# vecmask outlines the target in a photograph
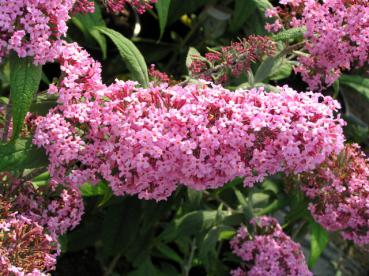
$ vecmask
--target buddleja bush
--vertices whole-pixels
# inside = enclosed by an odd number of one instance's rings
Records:
[[[366,1],[328,0],[324,1],[286,0],[273,4],[265,0],[208,1],[195,0],[106,0],[93,2],[88,0],[0,0],[0,55],[1,61],[0,96],[0,275],[7,275],[280,275],[311,275],[315,265],[330,239],[365,250],[369,242],[369,162],[359,143],[365,148],[369,133],[367,127],[348,112],[347,91],[367,99],[369,83],[367,78],[369,7]],[[310,241],[310,250],[303,252],[301,244]],[[304,80],[312,91],[307,91]]]

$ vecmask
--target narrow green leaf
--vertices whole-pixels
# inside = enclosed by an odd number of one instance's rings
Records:
[[[37,66],[33,64],[32,58],[20,58],[13,53],[10,57],[10,90],[12,106],[13,122],[13,133],[12,140],[15,140],[19,135],[21,131],[25,117],[30,108],[33,98],[38,89],[41,80],[42,70],[42,66]]]
[[[315,264],[326,247],[329,241],[329,237],[327,231],[324,229],[318,224],[312,221],[310,224],[311,232],[311,241],[310,248],[311,246],[309,260],[308,262],[309,268],[312,268]]]
[[[165,241],[171,241],[178,237],[198,234],[201,231],[210,227],[214,224],[217,213],[217,211],[195,211],[185,214],[184,216],[177,219],[170,223],[162,233],[161,238]]]
[[[80,188],[81,194],[85,197],[102,196],[109,192],[110,188],[108,186],[106,182],[102,181],[101,182],[95,185],[94,185],[87,183],[83,184]]]
[[[33,145],[31,139],[17,139],[8,144],[0,145],[0,171],[14,171],[42,167],[47,165],[47,157],[45,153],[40,149]]]
[[[50,180],[50,175],[47,171],[43,173],[32,179],[32,185],[37,189],[43,186],[44,186],[48,185]],[[45,169],[46,171],[46,168]]]
[[[95,39],[98,44],[102,52],[103,59],[106,59],[107,55],[107,44],[105,36],[100,33],[95,27],[100,26],[107,26],[102,16],[101,9],[98,3],[95,1],[95,6],[94,13],[80,14],[75,15],[71,20],[80,30],[83,34],[88,44],[93,43]]]
[[[264,60],[260,65],[257,70],[255,74],[254,82],[256,83],[260,83],[264,81],[268,78],[268,76],[272,74],[275,69],[280,63],[281,59],[278,54],[277,56],[273,57],[269,57]]]
[[[243,207],[248,207],[249,203],[248,205],[247,199],[241,192],[239,189],[235,188],[234,187],[234,192],[240,205]]]
[[[150,259],[146,259],[148,260],[143,261],[137,269],[127,274],[127,276],[144,276],[155,275],[160,276],[161,274],[159,270],[154,266]]]
[[[339,80],[340,85],[346,86],[351,88],[358,92],[359,93],[368,101],[369,101],[369,78],[364,78],[360,76],[356,75],[342,75]]]
[[[156,249],[161,253],[167,258],[180,264],[183,262],[182,258],[171,248],[167,245],[163,243],[159,243],[156,245]]]
[[[291,75],[293,68],[292,63],[286,59],[283,59],[281,63],[273,70],[269,76],[269,79],[272,80],[276,81],[281,80],[287,78]]]
[[[129,70],[132,74],[133,79],[138,80],[143,87],[148,87],[149,81],[147,66],[144,58],[140,52],[134,44],[130,40],[126,38],[120,33],[108,28],[104,27],[96,27],[96,29],[109,37],[117,47],[120,54],[122,58],[126,64]]]
[[[46,181],[50,179],[50,173],[47,171],[46,171],[42,173],[32,179],[32,181]]]
[[[168,18],[168,14],[171,2],[171,0],[159,0],[155,5],[157,10],[159,22],[160,30],[160,36],[159,40],[161,39],[164,33]]]
[[[280,209],[288,204],[288,199],[284,197],[282,197],[275,200],[270,204],[264,208],[255,212],[256,216],[260,216],[273,213]]]

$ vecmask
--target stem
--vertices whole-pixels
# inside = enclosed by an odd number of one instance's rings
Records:
[[[293,232],[291,236],[294,240],[306,224],[307,223],[306,220],[303,220],[297,227]]]
[[[189,273],[192,267],[192,263],[193,261],[194,255],[196,248],[196,241],[194,237],[191,244],[191,250],[190,255],[187,262],[188,263],[183,266],[183,276],[189,276]]]
[[[6,111],[5,123],[4,130],[2,138],[2,142],[5,143],[7,142],[8,135],[9,133],[10,123],[12,115],[11,105],[11,101],[9,98],[9,102],[7,106]]]
[[[116,255],[109,265],[105,273],[104,272],[104,276],[108,276],[112,274],[114,270],[117,263],[121,256],[121,254],[117,254],[119,255]]]
[[[46,169],[44,168],[38,168],[36,169],[35,169],[31,172],[25,176],[23,178],[24,182],[29,181],[35,177],[46,171]]]

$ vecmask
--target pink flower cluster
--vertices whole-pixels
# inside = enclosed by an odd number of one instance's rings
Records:
[[[41,275],[45,275],[44,272],[55,268],[56,258],[60,252],[59,245],[57,241],[58,236],[63,234],[68,230],[72,229],[79,224],[84,211],[83,201],[79,191],[75,189],[62,187],[52,182],[48,185],[35,189],[31,182],[23,182],[6,173],[0,174],[0,275],[20,275],[18,276],[30,275],[34,276]]]
[[[55,267],[58,248],[56,240],[47,234],[44,228],[29,218],[18,212],[13,207],[9,199],[0,193],[0,274],[7,276],[14,275],[18,276],[31,275],[44,275],[43,272],[53,269]],[[2,182],[10,179],[3,173],[0,177]],[[5,186],[0,188],[4,190]]]
[[[255,276],[272,275],[277,276],[298,275],[303,276],[312,275],[306,264],[305,258],[302,252],[300,245],[296,243],[288,236],[283,232],[281,227],[275,219],[270,217],[259,217],[251,220],[252,230],[242,226],[238,231],[236,236],[230,242],[233,253],[241,258],[245,262],[242,267],[232,271],[230,275],[237,276]]]
[[[16,196],[13,203],[13,207],[20,211],[25,216],[36,222],[40,225],[47,229],[50,234],[55,237],[63,234],[70,230],[72,230],[80,223],[84,210],[83,200],[79,190],[70,188],[68,189],[54,183],[49,183],[49,185],[40,187],[36,190],[31,183],[27,182],[19,186],[11,187]]]
[[[58,87],[54,85],[50,85],[48,92],[51,94],[58,94],[59,96],[58,103],[62,104],[75,103],[82,100],[82,97],[89,101],[91,101],[98,90],[104,89],[106,87],[102,84],[101,71],[101,65],[89,56],[89,54],[75,43],[70,44],[63,42],[59,57],[57,59],[63,74]]]
[[[76,1],[73,8],[72,12],[73,14],[80,13],[85,14],[90,13],[94,13],[95,8],[94,3],[94,1],[86,0],[76,0]]]
[[[36,276],[47,275],[43,272],[54,269],[56,262],[56,254],[57,248],[56,241],[50,236],[45,233],[44,228],[39,225],[28,218],[21,215],[16,215],[14,214],[6,218],[0,217],[0,273],[4,276],[23,276],[27,275],[32,276]]]
[[[115,13],[119,13],[126,9],[126,6],[129,5],[136,10],[139,14],[143,14],[146,10],[149,10],[153,8],[153,4],[154,4],[158,1],[156,0],[102,0],[102,1],[107,7],[110,11]]]
[[[333,155],[317,169],[310,173],[303,174],[301,178],[303,189],[306,194],[312,201],[309,208],[315,220],[320,223],[323,227],[330,231],[340,231],[342,235],[345,239],[351,240],[360,245],[369,244],[369,162],[368,160],[357,145],[346,145],[345,149],[338,155]]]
[[[169,76],[165,73],[158,70],[156,68],[154,64],[152,64],[149,69],[148,72],[150,79],[153,83],[155,85],[159,85],[162,83],[169,83],[172,81]]]
[[[190,72],[193,77],[200,78],[205,80],[212,81],[219,84],[228,82],[231,75],[237,77],[250,70],[251,63],[260,60],[265,56],[271,56],[275,53],[276,47],[275,43],[267,37],[257,36],[249,36],[249,37],[233,43],[229,46],[222,47],[219,51],[212,50],[212,51],[205,54],[205,57],[197,56],[193,56],[193,61],[189,68]]]
[[[219,187],[238,176],[245,178],[245,185],[251,186],[268,175],[280,172],[298,173],[314,169],[332,153],[338,153],[343,147],[342,120],[333,115],[339,107],[337,102],[328,97],[312,93],[299,93],[287,87],[280,88],[280,93],[266,93],[262,88],[232,92],[219,86],[210,86],[206,84],[168,87],[164,85],[145,89],[136,87],[136,83],[119,81],[107,87],[101,84],[101,79],[97,77],[100,68],[81,48],[78,56],[67,54],[75,45],[66,45],[61,61],[64,78],[58,87],[52,85],[52,91],[60,93],[60,104],[39,122],[33,142],[46,150],[50,160],[49,170],[56,182],[77,186],[86,182],[97,183],[101,177],[108,182],[116,195],[138,194],[140,198],[161,200],[166,198],[181,184],[199,190]],[[81,62],[75,63],[75,57]]]
[[[34,64],[43,64],[49,61],[53,61],[58,55],[62,42],[61,38],[66,34],[67,28],[66,22],[69,18],[68,14],[74,4],[75,0],[13,0],[11,1],[0,1],[0,60],[12,50],[16,52],[19,57],[25,57],[30,56],[34,58]]]
[[[368,53],[369,43],[369,6],[368,1],[344,0],[327,0],[323,1],[311,0],[279,0],[283,8],[278,7],[268,11],[266,16],[273,17],[280,15],[281,20],[276,20],[274,24],[266,26],[270,31],[278,31],[284,24],[286,28],[293,27],[301,27],[305,26],[308,30],[305,34],[305,48],[309,56],[299,56],[300,66],[296,67],[296,71],[301,73],[303,78],[309,85],[311,89],[320,89],[330,85],[338,78],[343,70],[347,70],[353,67],[361,67],[367,63],[369,57]]]

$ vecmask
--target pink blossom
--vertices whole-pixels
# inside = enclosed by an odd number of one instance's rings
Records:
[[[109,10],[116,13],[119,13],[126,9],[126,6],[129,5],[132,7],[140,14],[144,13],[146,10],[150,10],[157,1],[158,0],[102,0]]]
[[[222,47],[219,51],[212,51],[205,54],[205,57],[197,56],[192,57],[193,60],[189,68],[192,76],[196,78],[200,78],[208,81],[212,81],[219,84],[228,82],[230,76],[238,77],[243,73],[247,73],[250,69],[251,63],[261,60],[264,56],[272,56],[275,52],[276,46],[269,38],[260,36],[249,36],[249,37],[233,43],[229,46]]]
[[[137,194],[140,198],[161,200],[166,198],[181,184],[199,190],[219,187],[237,177],[243,177],[246,187],[263,180],[266,176],[280,172],[298,173],[314,169],[332,153],[338,153],[343,147],[342,120],[333,116],[339,107],[337,102],[328,97],[312,93],[298,93],[286,86],[280,88],[280,93],[266,93],[262,88],[232,92],[220,86],[202,84],[170,87],[164,84],[146,89],[138,88],[136,83],[119,81],[109,86],[102,85],[98,73],[99,66],[82,51],[76,57],[86,66],[80,67],[80,63],[75,63],[74,55],[68,54],[75,45],[66,45],[61,58],[64,75],[57,88],[52,86],[53,92],[59,90],[60,104],[39,122],[34,138],[35,144],[46,149],[50,162],[49,170],[56,182],[78,186],[86,182],[96,183],[102,178],[106,180],[116,195]]]
[[[301,63],[295,70],[301,74],[303,78],[309,85],[311,89],[320,89],[333,84],[339,77],[342,71],[348,70],[355,67],[363,67],[368,62],[369,32],[369,6],[367,1],[341,0],[327,0],[323,1],[311,0],[284,0],[279,2],[282,4],[282,8],[277,8],[267,11],[266,17],[276,17],[276,11],[281,19],[276,19],[275,24],[265,26],[270,31],[278,31],[283,23],[286,28],[297,27],[306,27],[305,40],[305,48],[309,56],[300,56],[297,60]]]
[[[11,50],[15,51],[19,57],[25,57],[29,56],[34,58],[34,64],[43,64],[49,61],[53,61],[60,53],[59,52],[62,43],[61,39],[66,34],[67,28],[66,22],[69,18],[68,14],[74,4],[75,0],[13,0],[11,1],[0,1],[0,59],[9,54]]]
[[[65,233],[69,230],[73,229],[80,223],[84,210],[83,200],[79,190],[68,187],[64,187],[52,181],[47,185],[35,188],[31,182],[24,182],[13,177],[9,174],[4,173],[0,175],[2,182],[2,190],[0,194],[0,199],[3,198],[11,205],[12,210],[31,220],[44,228],[46,232],[54,238]]]
[[[75,15],[75,13],[83,13],[81,14],[93,13],[95,9],[94,6],[94,1],[86,0],[76,0],[72,11]]]
[[[14,275],[19,276],[30,275],[46,275],[46,272],[55,268],[57,251],[57,240],[48,235],[43,227],[25,216],[17,214],[17,212],[12,213],[11,206],[1,194],[0,196],[0,274],[6,276]]]
[[[303,189],[306,194],[312,201],[309,206],[309,208],[315,220],[320,223],[323,227],[330,231],[340,231],[342,235],[345,239],[351,240],[360,245],[369,244],[369,181],[369,162],[368,160],[357,145],[346,145],[345,149],[338,155],[334,154],[323,163],[320,167],[313,171],[302,175],[301,180]]]
[[[241,227],[238,231],[236,236],[230,242],[233,253],[241,258],[245,262],[242,266],[231,272],[232,276],[252,276],[273,275],[277,276],[294,275],[299,275],[303,276],[312,275],[307,266],[300,245],[296,243],[288,236],[283,232],[281,227],[275,219],[270,217],[259,217],[252,220],[253,231],[249,231],[246,227]]]

